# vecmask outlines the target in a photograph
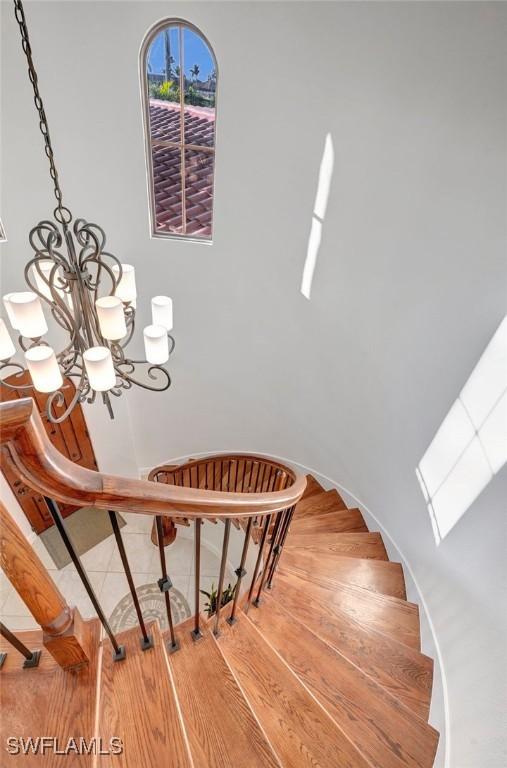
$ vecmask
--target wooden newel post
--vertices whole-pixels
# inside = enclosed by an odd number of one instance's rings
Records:
[[[69,607],[37,555],[3,504],[0,501],[0,564],[5,574],[43,631],[43,644],[59,665],[65,669],[74,668],[88,662],[89,656],[84,640],[85,636],[83,621],[77,609]]]

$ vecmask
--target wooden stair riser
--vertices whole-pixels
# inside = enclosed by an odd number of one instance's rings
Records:
[[[306,475],[307,485],[305,491],[302,498],[307,498],[314,495],[324,492],[325,490],[319,482],[311,475]]]

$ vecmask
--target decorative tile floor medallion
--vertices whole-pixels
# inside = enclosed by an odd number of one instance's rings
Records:
[[[143,616],[146,622],[158,619],[162,630],[167,630],[168,626],[164,594],[160,592],[158,584],[150,583],[136,588]],[[113,632],[117,632],[130,629],[138,624],[137,616],[130,592],[118,602],[111,615],[110,622]],[[190,607],[182,593],[173,586],[170,591],[170,598],[173,623],[178,624],[184,621],[191,616]]]

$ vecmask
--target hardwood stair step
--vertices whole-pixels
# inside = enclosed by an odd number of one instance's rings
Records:
[[[294,517],[295,520],[300,520],[310,517],[310,518],[336,511],[347,509],[346,505],[335,489],[329,491],[325,491],[301,499],[296,506]]]
[[[343,611],[360,623],[400,641],[416,650],[420,650],[420,633],[419,610],[417,604],[352,585],[321,577],[310,582],[300,575],[284,569],[280,565],[275,576],[273,589],[278,584],[289,583],[295,585],[301,593],[307,595],[307,600],[318,602],[327,618],[332,618],[335,610]]]
[[[307,599],[306,591],[302,593],[299,587],[280,579],[274,585],[269,594],[298,620],[387,690],[419,716],[427,720],[430,706],[433,677],[433,660],[412,648],[391,637],[361,623],[334,606],[332,611],[317,598]],[[250,611],[250,615],[255,615],[255,611]]]
[[[290,531],[298,534],[313,534],[321,532],[333,532],[337,533],[344,532],[369,532],[359,509],[345,509],[308,517],[299,518],[294,517],[290,527]]]
[[[119,755],[98,757],[98,765],[119,768],[152,768],[157,765],[166,768],[192,768],[193,764],[162,636],[158,623],[149,624],[149,632],[153,634],[154,648],[142,652],[140,645],[140,631],[137,627],[117,635],[118,642],[125,645],[126,655],[125,661],[113,662],[109,639],[102,642],[102,663],[100,689],[99,725],[104,743],[112,736],[120,737],[123,742],[123,753]]]
[[[295,532],[288,536],[285,548],[291,550],[305,552],[334,554],[369,559],[375,559],[387,561],[389,559],[380,533],[376,532],[360,533],[327,533],[305,534],[299,535]]]
[[[320,578],[324,577],[328,580],[343,583],[348,583],[368,589],[372,591],[400,598],[406,599],[405,581],[401,564],[360,558],[339,556],[332,554],[316,554],[290,550],[286,549],[283,553],[280,560],[281,567],[297,574],[310,581],[318,583]]]
[[[304,493],[302,497],[303,499],[313,495],[321,493],[325,491],[325,490],[322,486],[311,474],[306,475],[307,485]]]
[[[238,680],[268,739],[284,768],[372,768],[372,764],[366,760],[288,666],[265,640],[245,614],[241,613],[239,620],[234,626],[224,625],[221,635],[216,641],[222,653]]]
[[[71,672],[62,670],[42,644],[41,630],[15,631],[16,636],[31,650],[42,649],[39,667],[22,669],[23,659],[17,651],[3,641],[0,648],[8,654],[0,673],[0,699],[2,715],[0,719],[0,737],[4,746],[8,737],[14,736],[33,737],[48,735],[57,739],[60,747],[67,744],[71,738],[78,739],[82,737],[89,743],[95,733],[96,687],[100,625],[98,618],[83,622],[87,646],[90,650],[90,659],[88,664]],[[33,755],[24,757],[3,755],[2,765],[55,765],[61,758],[54,757],[47,752],[45,757]],[[69,766],[78,764],[83,768],[91,768],[94,762],[94,755],[79,756],[79,764],[69,757]]]
[[[177,638],[180,643],[180,650],[168,656],[195,768],[237,768],[242,765],[254,768],[280,768],[280,764],[252,712],[246,699],[213,638],[210,629],[202,627],[203,638],[196,643],[189,634],[195,623],[192,619],[177,627]],[[167,643],[169,637],[169,631],[162,634]]]
[[[296,619],[270,596],[266,594],[263,606],[259,609],[252,608],[248,616],[266,640],[284,659],[325,708],[338,725],[373,765],[392,768],[432,768],[438,742],[438,733],[422,719],[404,706],[400,701]],[[391,660],[388,656],[385,660],[387,675]]]

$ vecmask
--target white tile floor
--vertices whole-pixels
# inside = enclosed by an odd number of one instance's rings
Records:
[[[105,614],[109,617],[122,598],[130,592],[114,538],[113,534],[80,558]],[[126,513],[121,516],[127,521],[121,532],[136,587],[157,582],[161,575],[158,550],[151,542],[152,517]],[[85,618],[95,615],[91,603],[73,564],[58,570],[41,541],[37,539],[34,544],[34,548],[68,603],[76,606]],[[166,551],[168,572],[175,588],[183,594],[193,612],[194,606],[194,577],[193,572],[194,560],[193,541],[178,534],[176,540]],[[0,612],[3,622],[13,631],[38,627],[36,623],[4,574],[0,570]],[[218,556],[203,544],[201,552],[201,588],[208,591],[213,581],[217,585],[220,562]],[[229,570],[226,574],[225,584],[233,582],[234,576]],[[201,607],[207,598],[202,597]]]

